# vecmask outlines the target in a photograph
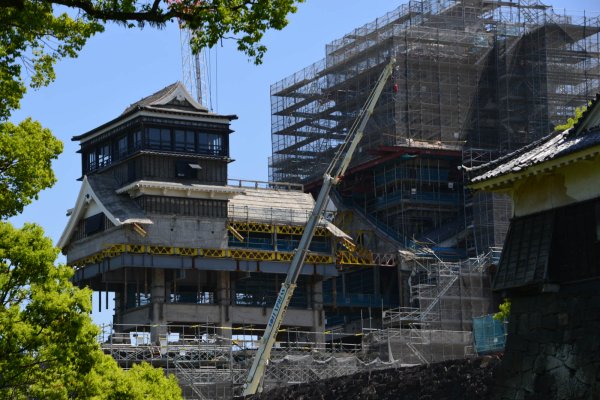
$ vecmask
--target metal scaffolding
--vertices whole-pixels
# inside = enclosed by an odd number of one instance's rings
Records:
[[[403,267],[410,270],[409,287],[409,307],[401,307],[384,311],[382,317],[384,329],[372,335],[369,340],[372,346],[382,349],[388,360],[400,360],[404,363],[426,363],[467,356],[473,354],[472,339],[472,321],[474,317],[488,314],[491,306],[490,276],[486,268],[497,263],[499,250],[491,251],[485,255],[460,262],[447,262],[440,259],[425,247],[420,253],[402,251]]]
[[[408,282],[409,290],[409,307],[402,307],[385,311],[383,315],[383,323],[386,328],[402,328],[412,324],[417,324],[419,328],[454,330],[470,330],[472,317],[488,314],[491,303],[490,276],[487,272],[487,267],[496,264],[501,249],[495,249],[484,255],[458,262],[449,262],[441,260],[434,252],[424,247],[420,253],[402,251],[403,267],[411,270]]]
[[[508,2],[497,0],[412,0],[398,8],[327,45],[324,59],[305,68],[271,86],[272,126],[272,156],[269,161],[270,175],[273,181],[299,182],[318,185],[319,177],[345,135],[381,70],[392,55],[397,61],[394,73],[374,112],[352,166],[339,191],[344,202],[355,206],[390,231],[396,240],[408,247],[416,240],[437,243],[447,242],[450,247],[464,249],[458,258],[476,254],[502,242],[508,216],[501,217],[497,210],[510,211],[508,203],[496,198],[476,199],[464,194],[463,179],[455,168],[464,161],[472,162],[463,152],[477,149],[496,155],[510,151],[550,133],[556,124],[563,122],[600,89],[600,18],[593,14],[564,15],[537,0],[519,0]]]
[[[224,336],[218,327],[207,325],[104,325],[98,339],[104,352],[112,356],[122,368],[129,369],[133,364],[144,362],[163,368],[167,374],[173,374],[177,377],[186,399],[211,400],[230,399],[241,394],[242,386],[257,348],[262,329],[245,326],[235,327]],[[359,338],[357,344],[347,343],[348,336],[361,336],[330,332],[318,333],[325,340],[320,342],[309,339],[317,333],[291,329],[280,330],[264,380],[265,391],[283,385],[309,382],[322,379],[342,376],[364,371],[391,367],[400,364],[377,359],[364,352]],[[159,342],[153,343],[150,338],[152,329],[162,331]]]
[[[371,325],[371,316],[369,311],[368,324],[363,324],[361,315],[361,330],[350,333],[341,331],[310,332],[294,327],[287,327],[280,330],[266,371],[264,384],[265,390],[283,385],[308,382],[366,371],[474,356],[471,318],[489,313],[490,294],[487,267],[498,261],[496,252],[462,262],[446,262],[441,260],[430,250],[423,248],[418,252],[401,251],[401,269],[410,269],[409,290],[409,303],[413,306],[382,310],[383,329]],[[104,326],[99,337],[102,349],[126,369],[137,363],[145,361],[176,375],[187,399],[229,399],[240,394],[264,327],[247,325],[218,326],[206,323],[190,325],[132,325],[118,324]]]
[[[425,0],[411,1],[327,45],[325,58],[272,85],[271,90],[273,155],[270,161],[270,174],[274,181],[309,181],[318,176],[341,141],[384,64],[393,55],[398,59],[392,85],[382,97],[362,143],[363,150],[355,163],[362,163],[372,157],[368,150],[405,144],[410,140],[439,141],[447,144],[469,142],[471,146],[508,150],[550,132],[554,126],[573,114],[574,108],[585,103],[598,88],[600,73],[599,43],[600,21],[597,15],[566,16],[536,0],[522,0],[511,2],[488,0]]]

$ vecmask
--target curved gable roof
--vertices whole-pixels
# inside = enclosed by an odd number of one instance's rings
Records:
[[[84,176],[82,184],[74,208],[70,210],[69,220],[56,246],[63,249],[69,242],[74,233],[79,221],[85,217],[86,210],[94,203],[115,226],[134,223],[145,224],[153,224],[152,220],[146,217],[145,213],[127,196],[120,196],[116,194],[112,185],[106,183],[107,177],[94,175],[90,177]]]
[[[512,153],[506,155],[486,164],[472,168],[463,167],[470,177],[471,186],[475,188],[488,188],[501,186],[532,173],[543,166],[551,169],[561,164],[562,160],[568,159],[576,160],[580,158],[587,158],[596,154],[600,153],[600,93],[590,105],[576,124],[571,128],[562,132],[554,132]]]

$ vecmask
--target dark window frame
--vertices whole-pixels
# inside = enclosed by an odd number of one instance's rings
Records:
[[[86,218],[85,219],[85,236],[87,237],[104,231],[106,227],[105,218],[104,213],[99,213]]]
[[[129,139],[127,134],[117,138],[115,142],[115,153],[117,157],[116,158],[118,159],[122,159],[126,157],[130,152]]]
[[[108,166],[116,162],[127,158],[140,150],[155,150],[197,155],[224,157],[229,157],[228,132],[224,130],[220,131],[193,126],[182,126],[178,125],[162,126],[152,124],[143,123],[118,130],[112,135],[103,135],[82,147],[82,163],[83,175]]]
[[[165,150],[169,151],[173,149],[173,143],[172,132],[171,128],[150,126],[145,130],[146,138],[146,144],[149,149],[160,150]]]
[[[198,133],[193,130],[180,128],[176,128],[173,130],[174,134],[174,147],[175,151],[182,152],[191,153],[195,153],[197,150]]]

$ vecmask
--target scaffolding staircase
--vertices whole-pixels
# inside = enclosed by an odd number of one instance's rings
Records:
[[[414,271],[411,280],[417,280],[417,283],[410,286],[410,303],[417,302],[420,307],[405,307],[389,310],[383,312],[383,325],[389,329],[394,326],[402,328],[407,325],[409,338],[406,345],[420,362],[429,365],[429,361],[419,349],[431,343],[425,333],[430,329],[432,324],[440,318],[439,313],[435,311],[439,305],[441,300],[458,279],[460,272],[460,264],[444,262],[438,259],[436,263],[417,263],[419,271]]]
[[[409,324],[410,330],[410,341],[407,342],[407,346],[420,361],[424,364],[429,365],[429,361],[418,348],[417,346],[422,346],[430,344],[430,340],[427,336],[423,334],[423,330],[421,328],[421,324],[411,323]]]
[[[417,283],[410,285],[410,297],[411,303],[416,302],[420,305],[417,307],[402,307],[384,311],[383,314],[383,321],[384,327],[400,326],[412,323],[423,323],[435,321],[438,319],[434,312],[441,299],[455,283],[458,279],[460,272],[460,264],[445,262],[439,260],[435,263],[418,263],[420,271],[415,271],[411,281],[417,280]]]

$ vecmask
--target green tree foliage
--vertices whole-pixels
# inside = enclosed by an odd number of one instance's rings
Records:
[[[493,318],[497,320],[502,321],[508,320],[509,314],[510,316],[511,301],[509,298],[505,298],[501,304],[499,306],[499,310],[500,311],[495,314],[494,314]]]
[[[174,377],[165,377],[162,371],[145,364],[135,366],[127,372],[120,369],[111,357],[104,355],[96,341],[98,330],[89,317],[91,309],[91,294],[89,290],[76,288],[71,284],[72,268],[55,264],[58,251],[37,224],[27,224],[18,230],[5,220],[19,213],[44,189],[53,185],[56,179],[50,164],[62,151],[62,143],[38,123],[29,118],[17,125],[7,122],[13,110],[18,109],[28,86],[35,88],[47,85],[55,79],[54,64],[62,58],[75,57],[91,36],[102,31],[107,22],[116,22],[130,28],[147,24],[160,27],[173,20],[193,30],[192,47],[195,51],[207,46],[212,47],[222,39],[234,39],[238,47],[258,64],[267,50],[260,42],[267,29],[281,29],[287,24],[286,15],[296,11],[296,5],[304,0],[63,0],[50,1],[29,0],[0,0],[0,398],[23,399],[31,398],[56,399],[78,398],[103,399],[180,399],[181,391]]]
[[[582,116],[585,111],[587,110],[587,106],[583,106],[581,107],[577,107],[575,111],[575,115],[572,117],[568,119],[566,123],[561,125],[557,125],[555,128],[556,131],[563,131],[572,128]]]
[[[115,389],[108,398],[111,400],[119,400],[152,399],[175,400],[181,398],[181,391],[176,380],[172,375],[165,379],[162,369],[154,368],[146,363],[134,365],[132,369],[126,372],[119,370],[120,379],[116,380],[117,384]]]
[[[28,84],[34,88],[46,85],[55,79],[54,65],[60,58],[75,57],[89,38],[104,29],[104,23],[115,22],[128,27],[142,27],[146,24],[163,28],[168,21],[178,20],[181,25],[191,29],[193,33],[191,41],[192,48],[197,51],[204,47],[212,47],[224,39],[233,39],[239,49],[259,64],[267,48],[261,42],[265,31],[269,29],[279,30],[287,25],[287,15],[296,11],[296,4],[305,0],[100,0],[59,0],[51,1],[29,0],[0,0],[0,120],[7,118],[12,110],[17,109]]]
[[[0,1],[0,118],[4,119],[10,115],[10,111],[19,107],[19,103],[26,90],[23,78],[24,73],[29,76],[29,84],[34,88],[45,86],[55,78],[53,66],[57,59],[67,57],[75,57],[86,41],[90,37],[95,33],[102,30],[102,25],[85,15],[74,19],[70,17],[65,13],[54,15],[52,2],[24,0]]]
[[[93,367],[98,350],[94,337],[97,333],[87,313],[91,308],[89,291],[76,289],[69,280],[72,274],[71,269],[64,266],[53,266],[58,252],[39,226],[27,224],[21,229],[16,229],[10,223],[2,221],[0,227],[0,392],[11,395],[3,398],[31,396],[42,398],[65,398],[70,390],[76,390],[79,377],[85,375]]]
[[[8,122],[0,123],[0,215],[4,217],[10,217],[22,212],[24,206],[30,203],[36,197],[38,192],[51,186],[55,183],[56,179],[51,166],[51,161],[57,158],[63,148],[62,142],[55,138],[49,130],[44,128],[37,122],[27,119],[16,125]]]
[[[71,284],[72,269],[63,265],[55,265],[58,250],[52,246],[51,240],[44,236],[42,229],[34,224],[27,224],[19,230],[6,221],[0,221],[0,398],[22,399],[29,398],[59,399],[76,398],[116,399],[163,399],[168,400],[181,398],[181,391],[173,377],[165,377],[161,369],[155,369],[148,365],[137,366],[128,372],[121,370],[113,359],[103,354],[96,340],[98,329],[92,322],[89,313],[91,309],[91,292],[87,289],[79,289]]]

